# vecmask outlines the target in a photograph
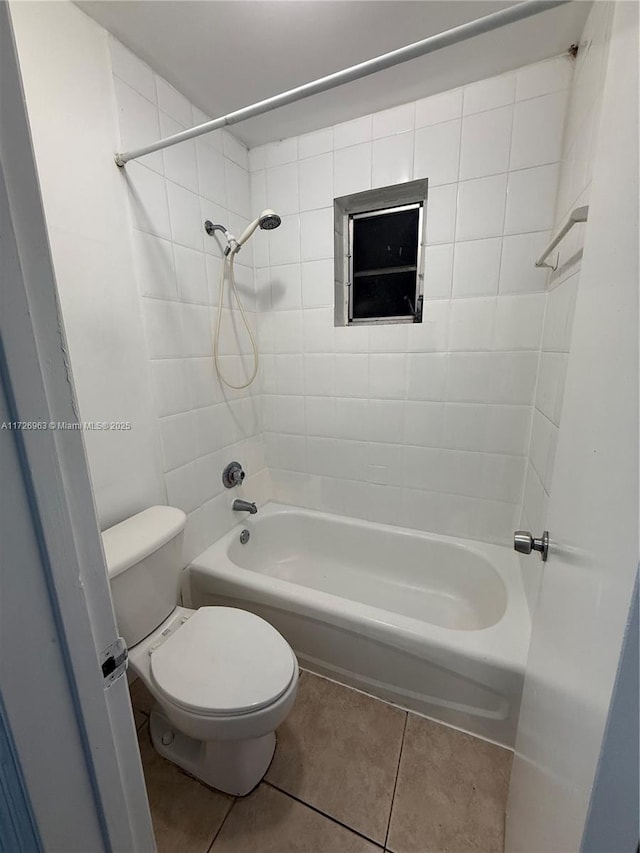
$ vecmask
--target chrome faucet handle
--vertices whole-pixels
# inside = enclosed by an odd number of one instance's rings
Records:
[[[548,531],[544,531],[542,537],[537,539],[533,537],[529,531],[520,530],[515,532],[514,537],[514,550],[520,553],[529,554],[533,551],[538,551],[543,561],[547,561],[549,545],[549,536]]]
[[[236,461],[231,461],[225,468],[222,475],[222,479],[223,485],[227,488],[232,488],[241,484],[245,478],[245,474],[240,463]]]

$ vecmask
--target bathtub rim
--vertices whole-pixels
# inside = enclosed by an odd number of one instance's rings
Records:
[[[270,501],[261,508],[259,521],[276,515],[305,516],[367,529],[387,530],[391,534],[411,537],[461,547],[488,561],[504,583],[508,599],[503,616],[491,626],[477,629],[459,629],[447,628],[343,597],[242,567],[232,561],[227,549],[247,525],[247,519],[242,520],[188,564],[189,581],[203,590],[225,595],[215,587],[216,580],[223,585],[239,587],[247,600],[285,609],[292,606],[299,613],[352,632],[356,623],[361,634],[414,654],[424,653],[425,641],[429,643],[431,657],[436,664],[440,658],[444,667],[451,668],[451,651],[458,652],[458,672],[467,677],[477,676],[477,664],[520,673],[524,672],[530,636],[530,620],[520,565],[515,554],[503,546],[359,519]]]

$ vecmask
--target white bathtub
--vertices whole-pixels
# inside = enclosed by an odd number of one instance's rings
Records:
[[[433,718],[512,748],[514,742],[530,629],[529,617],[516,554],[503,547],[378,524],[270,503],[255,516],[242,518],[236,527],[192,562],[189,570],[192,605],[221,604],[241,607],[263,616],[283,634],[295,650],[302,666]],[[240,544],[240,532],[245,529],[251,533],[248,543]]]

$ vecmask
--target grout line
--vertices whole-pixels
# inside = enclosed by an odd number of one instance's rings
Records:
[[[212,849],[215,842],[220,834],[225,823],[230,814],[238,799],[237,797],[233,797],[232,803],[224,817],[220,825],[216,831],[208,848],[207,849],[206,853],[210,853]]]
[[[374,844],[378,849],[383,850],[385,846],[366,835],[309,803],[289,792],[279,787],[272,782],[263,779],[263,783],[293,800],[308,808],[327,819],[370,843]]]
[[[398,760],[391,801],[391,805],[389,813],[389,818],[387,824],[387,828],[384,845],[386,851],[388,843],[392,816],[399,773],[407,727],[408,723],[409,714],[408,710],[405,714],[405,718]]]

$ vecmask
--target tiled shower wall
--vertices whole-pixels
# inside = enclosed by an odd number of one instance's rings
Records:
[[[533,262],[549,238],[554,220],[567,101],[573,66],[569,57],[560,57],[456,90],[305,135],[250,150],[252,208],[272,207],[284,217],[280,229],[256,236],[254,249],[263,389],[263,426],[274,499],[383,522],[492,541],[507,542],[520,518],[548,277]],[[333,197],[423,177],[429,178],[424,319],[422,324],[335,328],[333,317]]]
[[[242,495],[263,501],[268,494],[260,420],[260,382],[243,392],[224,389],[213,367],[211,330],[217,315],[222,243],[206,234],[202,225],[206,218],[225,225],[239,235],[252,217],[247,148],[227,132],[215,132],[129,163],[120,177],[127,183],[132,220],[133,248],[156,410],[160,425],[164,474],[168,503],[187,511],[186,556],[190,559],[238,522],[230,508],[231,499]],[[109,38],[122,149],[125,150],[208,120],[184,97],[113,38]],[[223,370],[234,384],[241,384],[252,364],[248,335],[226,299],[220,350]],[[250,243],[239,256],[235,275],[251,321],[255,328],[255,298],[252,251]],[[232,495],[222,487],[221,471],[233,458],[241,462],[250,476]]]
[[[521,520],[521,527],[539,535],[547,527],[547,509],[550,495],[566,374],[570,353],[574,311],[579,281],[582,246],[587,225],[576,225],[548,261],[559,266],[550,276],[542,339]],[[574,208],[588,204],[598,127],[613,8],[611,3],[595,3],[587,21],[579,47],[569,105],[561,165],[561,177],[555,215],[555,229],[559,228]],[[541,563],[521,557],[524,578],[530,609],[534,610],[541,574]]]

